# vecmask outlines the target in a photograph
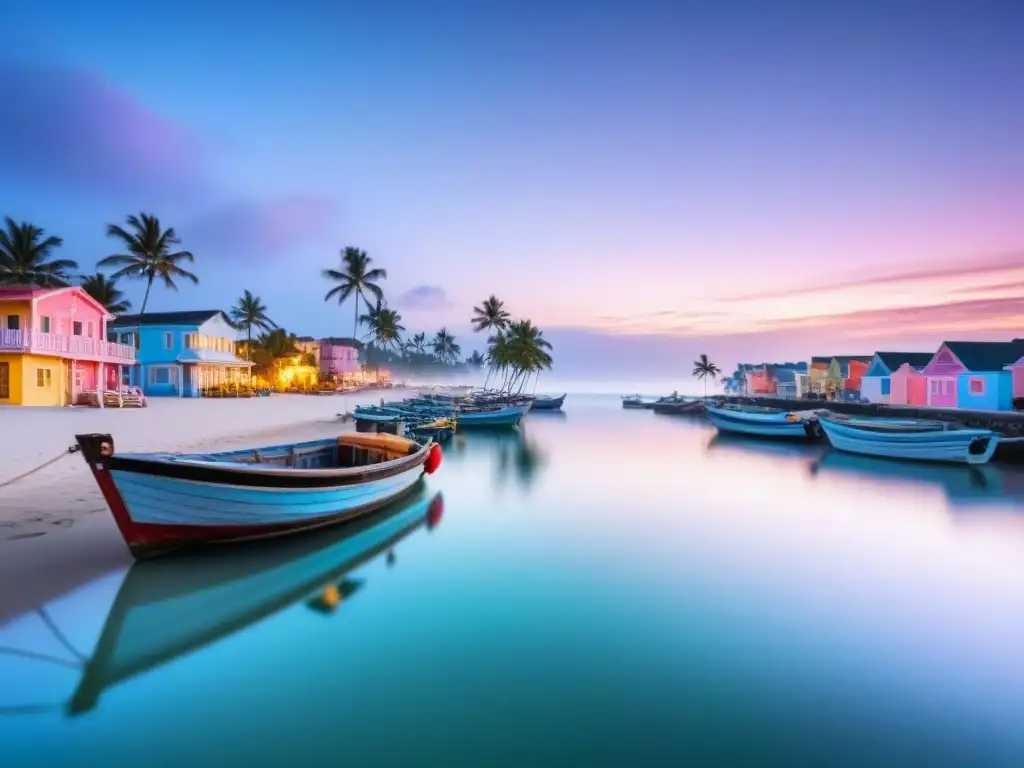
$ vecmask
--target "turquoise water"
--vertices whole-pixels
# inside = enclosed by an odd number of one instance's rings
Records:
[[[409,504],[354,529],[198,561],[170,559],[103,576],[0,625],[0,646],[55,657],[65,665],[7,652],[0,659],[0,765],[245,765],[1024,765],[1024,475],[998,467],[941,469],[851,459],[820,448],[720,439],[702,422],[619,409],[617,398],[574,396],[564,415],[531,413],[521,435],[469,434],[450,447],[441,469]]]

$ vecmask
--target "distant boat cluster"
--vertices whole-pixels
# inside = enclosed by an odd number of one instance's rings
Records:
[[[812,357],[810,362],[740,364],[732,375],[724,379],[725,393],[805,399],[820,399],[926,407],[994,411],[1024,410],[1024,338],[1005,342],[947,341],[936,352],[877,352],[869,356]]]
[[[821,409],[787,411],[778,408],[730,403],[717,399],[683,398],[674,395],[651,401],[632,396],[623,398],[623,408],[645,408],[666,413],[704,414],[719,432],[749,437],[803,441],[827,439],[836,450],[880,458],[968,464],[984,464],[990,460],[1001,443],[1016,442],[1022,439],[1003,436],[992,430],[972,428],[950,421],[877,417],[852,417]]]

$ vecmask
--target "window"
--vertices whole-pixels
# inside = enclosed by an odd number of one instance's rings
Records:
[[[94,324],[92,321],[88,321],[86,328],[86,335],[90,338],[94,338]]]
[[[930,380],[929,385],[931,394],[935,395],[937,394],[941,394],[941,382],[937,380]]]
[[[20,330],[20,316],[16,315],[9,315],[7,318],[7,330]]]
[[[951,395],[955,393],[955,382],[951,380],[946,380],[944,383],[945,387],[944,388],[946,395]]]
[[[150,384],[161,384],[165,385],[171,383],[171,369],[167,367],[155,367],[150,369]]]
[[[982,378],[969,378],[969,394],[974,395],[983,396],[985,393],[985,380]]]
[[[165,332],[164,337],[164,345],[165,349],[169,350],[173,349],[174,345],[173,340],[173,332]]]
[[[51,384],[51,376],[52,374],[50,369],[40,368],[36,368],[36,378],[38,387],[48,388]]]
[[[81,321],[73,321],[72,326],[72,334],[76,336],[82,336],[83,325]]]
[[[882,377],[880,381],[882,395],[890,395],[891,391],[891,381],[889,377]]]
[[[0,362],[0,399],[8,399],[10,396],[10,384],[9,363],[5,362]]]
[[[184,335],[184,345],[186,349],[196,349],[196,334],[192,333],[189,333]]]
[[[40,320],[41,320],[41,331],[44,333],[51,333],[51,318],[48,316],[42,316]]]

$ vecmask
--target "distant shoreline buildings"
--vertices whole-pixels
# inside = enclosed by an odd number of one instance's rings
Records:
[[[882,352],[861,356],[813,356],[809,363],[774,363],[740,364],[732,375],[725,379],[725,392],[729,394],[834,400],[943,408],[998,411],[1008,411],[1024,408],[1024,338],[1003,342],[946,341],[934,352]]]

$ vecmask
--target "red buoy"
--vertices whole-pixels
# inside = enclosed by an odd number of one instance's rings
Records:
[[[439,444],[435,443],[431,448],[424,463],[424,470],[426,474],[433,474],[441,465],[443,457],[443,452]]]

